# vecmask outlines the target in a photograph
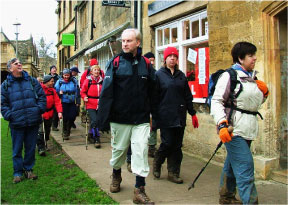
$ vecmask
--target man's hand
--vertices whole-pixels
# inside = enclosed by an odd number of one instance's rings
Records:
[[[88,97],[86,97],[88,96],[84,97],[83,101],[84,99],[84,102],[88,102]]]
[[[58,118],[61,119],[63,118],[62,113],[58,113]]]

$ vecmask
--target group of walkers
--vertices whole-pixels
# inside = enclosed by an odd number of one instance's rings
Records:
[[[90,68],[82,74],[79,87],[76,77],[79,72],[77,67],[63,70],[61,77],[57,75],[55,66],[51,66],[49,75],[44,76],[41,85],[24,70],[18,59],[14,58],[8,62],[9,75],[1,87],[1,112],[5,120],[8,120],[11,131],[13,150],[14,183],[21,182],[23,173],[28,180],[38,178],[32,171],[35,161],[35,150],[37,142],[39,154],[43,154],[50,132],[50,128],[57,132],[58,120],[63,118],[63,138],[68,141],[70,133],[79,109],[81,95],[90,120],[89,141],[95,144],[96,149],[101,147],[99,131],[111,130],[111,137],[112,156],[110,162],[112,169],[112,181],[110,187],[112,193],[120,192],[122,179],[121,168],[126,160],[130,170],[135,176],[135,185],[133,202],[139,204],[154,204],[145,191],[145,179],[149,173],[148,155],[154,157],[152,173],[155,179],[160,178],[162,165],[167,158],[168,180],[179,185],[184,182],[180,176],[181,164],[183,156],[182,149],[187,113],[191,116],[193,128],[198,128],[199,124],[193,104],[193,99],[186,76],[178,67],[179,56],[178,51],[175,47],[167,47],[163,53],[163,65],[157,72],[153,67],[155,56],[150,52],[142,56],[141,43],[141,33],[136,29],[125,29],[122,34],[122,52],[112,58],[106,65],[106,74],[101,70],[96,59],[90,59]],[[257,121],[258,110],[267,97],[269,92],[266,84],[255,77],[256,48],[253,44],[246,42],[240,42],[235,44],[231,52],[234,63],[232,67],[236,71],[238,83],[231,93],[229,72],[224,72],[219,78],[211,103],[211,114],[214,118],[220,138],[227,150],[227,155],[220,181],[220,195],[219,204],[231,204],[240,203],[249,204],[258,203],[258,197],[254,182],[254,166],[250,146],[257,135],[258,126]],[[160,129],[161,144],[156,151],[157,135],[157,129]],[[241,201],[235,198],[237,185]],[[23,161],[22,154],[23,143],[25,147],[25,155]],[[229,130],[227,126],[232,126],[234,131]],[[230,100],[237,92],[237,96]]]

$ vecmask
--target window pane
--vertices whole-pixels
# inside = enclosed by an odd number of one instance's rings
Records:
[[[183,22],[183,40],[191,39],[190,38],[190,24],[189,20],[187,20]]]
[[[177,34],[177,27],[173,28],[172,29],[172,43],[173,43],[178,41]]]
[[[160,29],[159,31],[158,29],[158,46],[162,46],[163,44],[163,38],[162,31],[164,31]]]
[[[199,36],[199,21],[197,20],[198,21],[193,21],[192,24],[192,38],[200,37]]]
[[[164,45],[171,43],[169,41],[170,36],[169,31],[171,29],[167,28],[165,29],[164,30]]]
[[[164,59],[163,55],[163,51],[158,51],[159,57],[157,62],[158,66],[158,68],[161,68],[164,63],[163,62],[163,57]]]
[[[208,21],[207,17],[202,19],[201,18],[202,28],[202,36],[204,36],[208,34]]]

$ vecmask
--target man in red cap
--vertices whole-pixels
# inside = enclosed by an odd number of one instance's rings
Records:
[[[98,62],[96,58],[92,58],[90,61],[90,62],[89,66],[90,65],[88,69],[84,71],[82,75],[81,76],[80,83],[80,87],[81,89],[84,82],[88,75],[89,77],[90,75],[90,67],[94,65],[98,65]]]

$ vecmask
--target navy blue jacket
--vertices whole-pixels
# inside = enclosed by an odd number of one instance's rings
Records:
[[[135,125],[150,122],[150,113],[153,115],[155,108],[155,70],[150,63],[147,65],[144,59],[141,55],[141,50],[138,49],[137,57],[133,57],[131,53],[120,53],[119,67],[115,68],[113,65],[113,58],[109,61],[102,88],[99,101],[97,119],[97,123],[100,130],[107,129],[109,126],[109,122],[112,122],[124,124],[131,124]]]
[[[39,125],[42,121],[41,114],[45,113],[46,105],[46,96],[41,86],[38,81],[34,78],[29,76],[27,72],[23,71],[22,77],[15,78],[12,74],[8,74],[7,79],[7,83],[3,82],[1,86],[1,113],[5,120],[9,121],[10,127],[13,128],[21,128],[31,126],[35,126]]]
[[[193,108],[193,97],[190,90],[187,79],[184,73],[176,68],[173,76],[168,68],[162,67],[156,73],[156,78],[157,100],[157,115],[156,122],[157,128],[186,127],[186,122],[187,110],[190,115],[196,114],[196,112]]]

